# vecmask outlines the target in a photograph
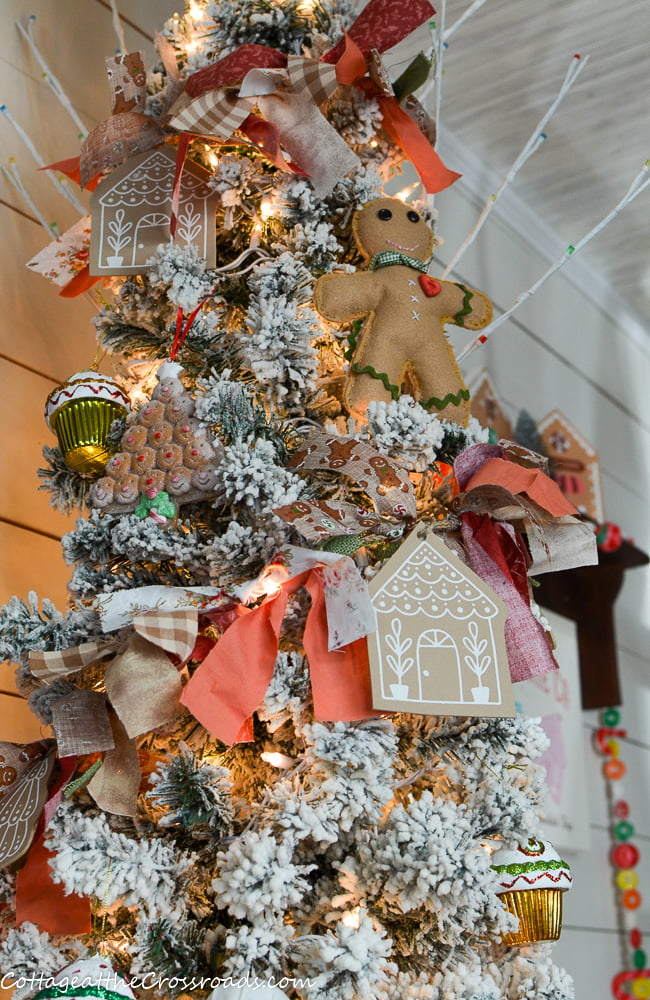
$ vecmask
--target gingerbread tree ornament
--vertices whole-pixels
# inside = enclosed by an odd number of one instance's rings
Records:
[[[423,218],[410,206],[398,199],[380,198],[368,203],[358,212],[354,222],[354,235],[360,250],[369,261],[368,271],[351,274],[329,274],[318,280],[315,291],[315,305],[326,319],[338,322],[367,316],[360,333],[349,336],[349,355],[350,367],[343,398],[351,413],[362,418],[370,402],[397,399],[403,391],[412,395],[428,410],[465,425],[469,417],[469,393],[444,330],[446,322],[474,331],[486,326],[492,317],[492,305],[486,296],[461,284],[434,279],[427,272],[434,245],[433,233]]]
[[[137,513],[141,518],[150,517],[162,524],[176,514],[177,507],[184,503],[208,499],[215,495],[219,457],[205,430],[194,417],[194,403],[179,377],[182,367],[174,362],[165,362],[158,371],[158,382],[150,401],[133,416],[122,436],[120,449],[107,464],[105,476],[95,482],[89,492],[88,506],[112,512]]]

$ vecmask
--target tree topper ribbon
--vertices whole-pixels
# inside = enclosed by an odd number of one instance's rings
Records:
[[[429,193],[439,192],[461,176],[445,167],[430,140],[411,115],[401,106],[389,84],[379,84],[379,71],[366,78],[368,63],[380,64],[379,53],[391,48],[436,13],[429,0],[414,0],[405,7],[401,0],[371,0],[336,46],[319,60],[287,55],[267,46],[251,44],[240,46],[235,52],[189,76],[184,92],[171,108],[169,125],[182,131],[227,138],[239,128],[282,170],[297,169],[285,161],[279,149],[280,141],[297,165],[308,174],[319,196],[324,197],[341,177],[359,164],[355,154],[317,109],[330,98],[338,84],[354,84],[376,99],[382,113],[384,129],[410,159]],[[251,101],[258,104],[264,120],[250,114]],[[232,85],[243,80],[239,88]]]
[[[326,196],[340,179],[359,165],[358,157],[324,117],[318,107],[329,99],[338,85],[335,67],[300,56],[286,56],[260,45],[245,45],[229,56],[191,76],[187,82],[186,90],[170,109],[169,125],[182,132],[216,137],[224,141],[238,128],[279,168],[307,174],[320,198]],[[285,161],[280,145],[289,153],[292,162]],[[263,118],[251,113],[256,104]],[[238,86],[231,85],[238,77],[242,80]]]
[[[304,586],[309,592],[312,602],[305,626],[303,642],[309,664],[315,716],[319,719],[330,721],[351,721],[376,715],[372,708],[366,637],[376,629],[375,614],[368,592],[355,564],[348,557],[289,546],[242,595],[249,601],[264,595],[263,603],[234,621],[196,670],[183,691],[181,701],[206,729],[228,744],[238,741],[249,718],[262,701],[272,678],[278,653],[280,632],[290,595]]]

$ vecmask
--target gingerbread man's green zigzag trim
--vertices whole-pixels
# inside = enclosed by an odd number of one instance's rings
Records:
[[[448,393],[445,397],[441,398],[433,396],[427,402],[421,401],[420,405],[427,410],[434,406],[440,411],[451,405],[458,406],[462,400],[469,401],[470,395],[468,388],[462,388],[456,394],[452,393]],[[400,392],[399,387],[390,382],[389,378],[386,373],[378,372],[371,366],[362,367],[354,363],[351,367],[354,374],[366,374],[381,381],[386,389],[395,401],[399,400]]]
[[[386,389],[391,395],[396,402],[400,395],[399,387],[391,383],[386,373],[376,371],[373,366],[366,366],[362,367],[356,363],[352,363],[351,370],[356,374],[366,374],[381,381]]]
[[[461,289],[464,293],[463,306],[461,310],[454,316],[454,323],[459,326],[463,327],[465,326],[464,317],[472,312],[471,300],[473,297],[473,292],[461,283],[457,283],[457,287]]]
[[[348,339],[348,346],[344,353],[345,360],[351,361],[357,346],[359,336],[363,326],[363,319],[357,319],[352,324]]]
[[[428,411],[433,405],[438,410],[442,410],[451,404],[458,406],[462,400],[468,401],[471,397],[468,389],[464,388],[459,390],[457,394],[449,393],[443,398],[432,397],[426,402],[421,402],[421,405]]]

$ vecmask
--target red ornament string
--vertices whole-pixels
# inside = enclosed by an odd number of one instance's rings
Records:
[[[205,303],[209,300],[214,293],[215,289],[212,289],[199,303],[183,324],[184,315],[182,307],[178,308],[174,339],[169,357],[171,361],[174,361],[190,330],[196,317]]]
[[[626,765],[620,757],[620,739],[624,739],[627,734],[625,730],[617,728],[620,722],[620,711],[616,708],[608,708],[601,714],[602,727],[595,733],[595,748],[607,758],[603,765],[603,773],[608,785],[613,841],[610,857],[611,864],[616,871],[617,901],[621,909],[620,924],[625,927],[630,912],[638,910],[643,899],[637,888],[638,874],[635,869],[640,859],[640,851],[631,841],[635,833],[635,828],[629,820],[630,807],[627,801],[621,797],[621,789],[616,785],[626,774]],[[610,984],[614,1000],[627,1000],[631,997],[640,998],[650,998],[650,971],[647,967],[647,953],[641,948],[642,935],[638,927],[633,927],[628,936],[628,946],[631,950],[631,968],[618,973]]]

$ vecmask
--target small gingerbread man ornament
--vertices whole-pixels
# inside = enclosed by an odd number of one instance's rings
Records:
[[[492,317],[492,304],[486,296],[461,284],[434,279],[427,272],[434,245],[433,233],[423,218],[412,208],[398,199],[380,198],[367,203],[355,216],[353,230],[359,249],[369,261],[369,270],[348,274],[330,274],[319,279],[315,288],[315,306],[324,318],[336,322],[367,317],[361,333],[349,337],[349,372],[344,391],[344,401],[352,414],[363,419],[369,402],[396,400],[403,391],[411,394],[428,410],[465,426],[470,416],[469,393],[444,330],[446,322],[474,331],[486,326]]]

